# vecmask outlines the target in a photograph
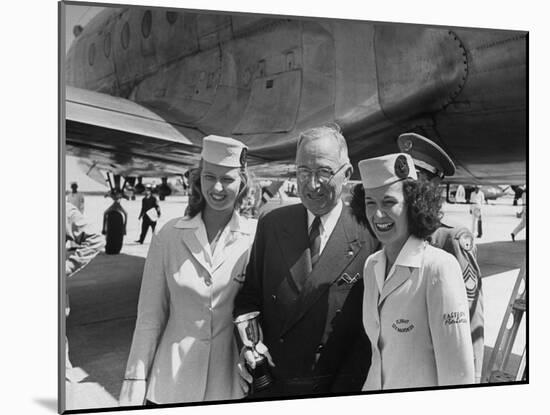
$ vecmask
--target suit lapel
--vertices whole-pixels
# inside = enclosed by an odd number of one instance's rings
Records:
[[[350,216],[345,207],[344,207],[336,225],[315,267],[308,276],[304,286],[299,296],[283,327],[282,334],[289,330],[292,326],[298,322],[314,303],[329,289],[333,282],[342,277],[341,273],[353,260],[360,250],[361,244],[357,239],[356,234],[353,230]],[[357,276],[352,275],[348,277],[353,278]]]
[[[297,214],[290,217],[289,220],[282,224],[279,232],[277,232],[280,243],[280,247],[289,270],[291,284],[298,293],[301,286],[300,280],[302,282],[311,269],[311,260],[307,230],[307,215],[305,207],[300,205],[301,209],[297,210]]]

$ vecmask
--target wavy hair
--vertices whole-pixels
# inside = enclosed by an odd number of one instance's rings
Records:
[[[202,192],[201,183],[202,159],[197,167],[189,171],[189,198],[188,205],[185,211],[185,216],[193,217],[202,212],[206,206],[206,202]],[[245,166],[239,168],[239,175],[241,179],[240,189],[235,202],[235,210],[240,210],[242,204],[249,190],[250,183],[249,174]]]
[[[441,226],[440,221],[443,215],[441,211],[443,200],[442,196],[437,184],[433,183],[426,179],[420,178],[417,180],[407,179],[403,181],[403,191],[407,213],[409,232],[413,235],[421,239],[425,239]],[[359,224],[370,228],[365,211],[365,192],[362,184],[358,183],[352,190],[352,197],[350,204],[352,215]]]

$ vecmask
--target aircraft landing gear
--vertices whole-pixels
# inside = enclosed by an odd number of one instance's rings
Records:
[[[119,254],[122,248],[125,233],[126,219],[126,212],[120,210],[121,206],[115,201],[104,213],[104,227],[103,232],[105,236],[106,243],[105,248],[105,253],[109,255],[114,255]]]
[[[171,195],[172,191],[170,187],[167,182],[167,177],[162,177],[161,180],[162,182],[158,189],[159,198],[161,201],[165,200],[165,197]]]

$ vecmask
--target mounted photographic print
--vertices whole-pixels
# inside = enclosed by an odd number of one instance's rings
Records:
[[[65,239],[60,241],[60,279],[59,412],[74,412],[321,397],[528,383],[527,302],[527,74],[528,32],[184,9],[65,1],[60,3],[60,223],[65,223]]]

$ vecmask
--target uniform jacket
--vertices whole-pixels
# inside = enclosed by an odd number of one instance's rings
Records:
[[[81,213],[76,206],[66,201],[66,210],[65,214],[66,222],[66,227],[65,276],[70,277],[89,263],[100,251],[104,245],[104,239],[101,235],[94,231],[91,225]],[[65,293],[65,311],[67,317],[70,312],[68,292]]]
[[[130,353],[125,374],[125,379],[147,379],[147,399],[157,403],[188,402],[242,398],[237,369],[238,354],[233,331],[232,312],[234,298],[242,283],[255,229],[255,221],[244,219],[235,212],[219,239],[214,253],[210,252],[205,227],[200,214],[192,218],[184,217],[169,221],[158,234],[153,237],[145,265],[139,300],[137,320]]]
[[[367,259],[364,272],[365,284],[363,308],[363,322],[372,347],[372,363],[363,390],[372,390],[464,384],[474,383],[474,370],[467,297],[458,263],[451,255],[411,235],[403,247],[394,265],[385,280],[386,258],[383,249]]]
[[[470,231],[463,227],[455,228],[443,225],[430,236],[429,241],[433,246],[444,250],[454,256],[460,265],[469,303],[471,334],[473,346],[476,384],[480,382],[483,362],[484,344],[484,327],[483,298],[481,272],[477,260],[477,248],[474,243],[474,238]]]
[[[90,262],[100,251],[104,244],[102,236],[93,230],[91,226],[75,205],[66,202],[66,253],[65,268],[67,276],[71,275]]]
[[[344,205],[337,223],[315,267],[309,274],[302,289],[299,283],[301,276],[312,268],[307,227],[307,212],[304,206],[299,204],[273,210],[260,219],[243,288],[238,295],[235,304],[235,316],[254,311],[260,311],[264,339],[276,366],[272,370],[276,383],[261,396],[285,396],[322,393],[359,391],[365,378],[370,360],[370,347],[361,324],[362,268],[365,260],[378,246],[378,241],[352,219],[349,208]]]
[[[66,202],[70,203],[76,207],[81,212],[79,213],[84,213],[84,203],[85,205],[84,196],[80,193],[78,192],[74,193],[72,192],[67,195]]]

